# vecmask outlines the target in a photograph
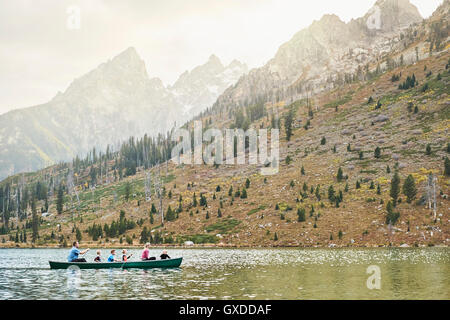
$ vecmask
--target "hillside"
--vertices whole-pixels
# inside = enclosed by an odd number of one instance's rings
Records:
[[[281,155],[280,172],[273,176],[260,176],[257,166],[177,166],[172,163],[161,169],[166,191],[163,201],[164,211],[170,205],[173,210],[178,209],[180,196],[182,208],[175,219],[160,226],[160,216],[155,212],[153,224],[149,223],[152,202],[158,208],[158,200],[145,201],[144,187],[145,173],[142,169],[135,175],[107,184],[97,185],[94,190],[80,191],[80,206],[71,203],[66,194],[64,213],[57,215],[53,196],[48,210],[39,228],[40,237],[36,244],[61,244],[74,239],[76,228],[80,229],[84,246],[111,245],[127,238],[135,245],[139,244],[143,227],[151,232],[153,242],[182,243],[186,240],[202,243],[241,246],[323,246],[436,245],[448,245],[449,233],[449,177],[443,175],[444,157],[448,156],[448,132],[450,128],[449,67],[450,54],[446,51],[415,64],[394,69],[368,82],[351,84],[326,94],[315,96],[311,116],[303,99],[290,105],[267,105],[268,111],[275,107],[281,115],[293,108],[297,125],[289,142],[281,129]],[[396,210],[401,214],[397,222],[390,230],[386,222],[386,205],[390,198],[389,193],[390,181],[396,169],[399,173],[402,185],[407,175],[412,173],[418,189],[417,198],[409,205],[402,192]],[[103,226],[119,219],[121,209],[125,212],[125,219],[136,222],[133,228],[115,237],[104,237],[94,241],[85,231],[94,224]],[[437,218],[435,222],[430,211],[419,201],[425,193],[425,182],[429,172],[436,173],[438,180]],[[343,199],[338,208],[328,198],[328,189],[331,184],[337,192],[342,191]],[[413,73],[419,85],[407,90],[400,90],[397,86]],[[258,127],[270,127],[270,117],[266,116],[252,124]],[[247,177],[250,182],[245,199],[234,194],[238,189],[243,190]],[[306,210],[306,221],[298,223],[297,208]],[[336,181],[337,168],[341,168],[348,180]],[[208,205],[200,207],[200,193],[205,196]],[[375,159],[373,150],[378,146],[381,150],[381,156]],[[392,75],[402,73],[400,80],[392,83]],[[125,201],[125,189],[129,182],[129,199]],[[16,245],[5,235],[5,245]],[[192,207],[194,192],[198,202],[197,207]],[[45,175],[45,170],[35,175],[36,179]],[[303,126],[309,118],[310,125],[307,131]],[[426,155],[427,144],[431,145],[431,153]],[[374,97],[374,102],[368,103],[368,96]],[[360,181],[360,189],[355,189],[356,181]],[[158,167],[151,169],[155,178]],[[363,159],[359,158],[359,151],[363,151]],[[232,185],[232,197],[227,193]],[[320,199],[315,195],[318,186]],[[322,136],[327,140],[321,145]],[[372,181],[375,189],[369,189]],[[385,172],[389,165],[391,173]],[[344,191],[347,182],[349,191]],[[222,217],[218,217],[219,207]],[[379,100],[381,107],[376,109]]]
[[[449,216],[450,170],[450,89],[449,1],[445,1],[429,19],[419,22],[416,9],[406,0],[379,0],[374,8],[364,17],[345,24],[336,17],[328,15],[294,37],[294,41],[282,46],[273,61],[279,61],[280,55],[290,59],[275,64],[286,68],[280,81],[270,82],[282,72],[271,73],[267,66],[249,72],[220,96],[214,106],[198,116],[205,128],[280,128],[280,150],[279,173],[272,175],[260,175],[261,165],[179,165],[167,160],[174,143],[170,135],[153,137],[137,136],[128,140],[116,149],[100,153],[92,150],[83,158],[78,158],[34,172],[12,176],[0,182],[0,246],[65,246],[77,237],[85,247],[139,245],[147,240],[156,245],[179,245],[191,240],[195,245],[240,246],[449,246],[450,236]],[[320,61],[312,63],[311,52],[297,51],[305,41],[327,44]],[[436,217],[430,209],[427,184],[429,174],[435,175]],[[190,91],[182,88],[183,82],[206,73],[201,68],[181,76],[175,89],[180,95]],[[326,37],[325,25],[339,27],[348,43]],[[163,185],[161,201],[165,219],[162,226],[155,183],[159,175]],[[208,63],[222,73],[224,68],[212,56]],[[362,41],[355,48],[354,29],[358,26]],[[383,24],[364,25],[375,14]],[[356,50],[364,42],[373,49]],[[343,47],[339,54],[329,48]],[[394,188],[397,175],[399,180],[397,193]],[[193,122],[187,122],[184,127],[192,129]],[[303,64],[302,70],[288,67]],[[300,54],[293,58],[291,49]],[[301,74],[287,74],[295,69]],[[319,71],[325,65],[330,68]]]

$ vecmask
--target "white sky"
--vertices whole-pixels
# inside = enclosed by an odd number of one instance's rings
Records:
[[[64,91],[74,78],[81,76],[129,47],[134,46],[145,63],[150,77],[160,77],[166,85],[173,84],[181,73],[205,62],[211,54],[216,54],[225,65],[235,59],[247,63],[250,68],[261,66],[274,55],[281,44],[287,41],[298,31],[310,25],[313,20],[319,20],[324,13],[335,13],[345,22],[364,15],[377,0],[174,0],[135,0],[131,1],[111,0],[22,0],[4,1],[0,1],[0,114],[15,108],[26,107],[47,102],[59,91]],[[419,10],[423,17],[428,17],[443,0],[410,0]],[[67,29],[68,8],[75,5],[81,9],[80,30]]]

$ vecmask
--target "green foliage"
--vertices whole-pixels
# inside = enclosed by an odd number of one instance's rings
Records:
[[[124,197],[125,201],[128,201],[130,197],[132,190],[132,188],[130,182],[126,182],[124,192]]]
[[[291,156],[288,155],[285,160],[285,161],[288,166],[291,162],[292,164],[292,160]]]
[[[417,191],[415,184],[415,181],[412,175],[411,174],[405,179],[403,187],[403,192],[407,198],[407,203],[411,203],[416,197]]]
[[[305,209],[303,208],[298,208],[297,212],[298,218],[298,222],[304,222],[306,220],[306,216]]]
[[[427,144],[426,149],[426,153],[425,151],[426,155],[431,155],[432,151],[431,146],[430,144]]]
[[[377,146],[374,152],[374,157],[378,159],[379,158],[381,157],[381,149],[378,147]]]
[[[392,202],[393,207],[396,207],[397,202],[400,192],[400,178],[398,174],[398,172],[395,172],[393,179],[391,180],[391,184],[390,195],[393,200],[393,204]]]
[[[395,225],[395,224],[398,220],[400,216],[400,213],[398,212],[394,212],[393,210],[394,206],[390,200],[387,204],[386,209],[387,213],[386,218],[386,224]]]
[[[292,108],[291,108],[285,117],[285,129],[286,137],[287,141],[290,141],[290,139],[293,133],[293,129],[292,126],[295,116],[295,110]]]
[[[450,176],[450,161],[448,157],[446,157],[444,161],[444,173],[446,176]]]
[[[331,201],[329,202],[334,202],[335,200],[335,191],[332,185],[330,185],[328,189],[328,199]]]
[[[343,176],[343,172],[341,168],[342,167],[339,167],[336,178],[337,178],[337,182],[341,182],[344,178]]]
[[[225,219],[218,221],[217,222],[207,226],[205,229],[208,233],[215,231],[216,232],[223,234],[230,232],[241,223],[241,221],[233,218],[225,218]]]
[[[414,88],[417,84],[416,78],[414,74],[412,76],[408,76],[406,80],[403,83],[399,85],[399,89],[404,90],[411,89],[409,88]]]
[[[76,237],[77,241],[81,242],[82,238],[82,235],[80,230],[78,229],[80,228],[76,228]]]
[[[56,207],[58,215],[59,214],[61,214],[63,210],[64,200],[63,193],[63,189],[62,184],[60,184],[58,189],[57,198]]]

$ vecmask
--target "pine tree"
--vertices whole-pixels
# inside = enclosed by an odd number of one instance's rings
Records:
[[[292,125],[294,118],[294,111],[295,110],[291,109],[285,118],[285,127],[286,137],[287,141],[290,141],[290,137],[291,139],[293,128],[292,130]]]
[[[380,195],[381,193],[381,188],[379,183],[377,186],[377,194]]]
[[[250,186],[250,180],[247,178],[246,180],[245,187],[248,189]]]
[[[175,220],[176,217],[175,214],[170,205],[169,204],[166,214],[166,219],[167,221],[171,221]]]
[[[155,206],[153,202],[151,208],[151,213],[157,213],[156,207]]]
[[[61,184],[60,183],[58,190],[57,197],[57,201],[56,205],[57,213],[60,214],[62,213],[63,209],[64,200],[63,195],[63,189]]]
[[[247,197],[247,192],[245,187],[244,187],[240,195],[241,200],[242,199],[246,199]]]
[[[431,155],[432,151],[431,146],[430,144],[427,144],[426,149],[426,155]]]
[[[326,138],[324,137],[322,137],[321,142],[320,141],[321,145],[325,145],[326,143]]]
[[[194,191],[193,200],[193,207],[197,207],[197,200],[195,192]]]
[[[276,232],[275,231],[274,238],[273,240],[275,241],[278,241],[278,236]]]
[[[329,198],[330,202],[334,202],[335,198],[335,193],[334,189],[332,185],[330,185],[328,189],[328,200]]]
[[[389,173],[387,174],[391,173],[391,170],[388,164],[386,168],[386,173]]]
[[[391,180],[391,184],[390,195],[393,200],[393,204],[392,202],[393,207],[396,207],[397,202],[399,194],[400,194],[400,178],[398,174],[398,172],[395,172],[393,179]]]
[[[411,174],[405,179],[403,187],[403,192],[407,198],[407,203],[411,203],[416,197],[417,191],[415,184],[415,181],[412,175]]]
[[[302,164],[301,170],[301,174],[304,175],[305,175],[305,170]]]
[[[232,196],[233,192],[233,188],[231,185],[228,192],[228,196]]]
[[[305,193],[308,189],[306,182],[304,182],[303,186],[303,190]]]
[[[340,166],[337,173],[337,182],[341,182],[343,179],[343,172]]]
[[[217,214],[218,218],[220,218],[222,217],[222,214],[220,208],[218,210],[218,216]]]
[[[446,176],[450,176],[450,161],[448,157],[446,157],[444,163],[444,173]]]
[[[32,242],[35,243],[39,236],[38,231],[39,223],[39,219],[37,215],[36,208],[36,200],[37,199],[33,198],[31,208],[32,206]]]
[[[306,220],[305,209],[303,208],[298,208],[297,212],[298,218],[298,222],[304,222]]]
[[[381,157],[381,149],[378,147],[377,146],[374,152],[374,157],[378,159],[379,158]]]
[[[78,227],[76,230],[76,238],[78,242],[81,242],[82,238],[82,235]]]
[[[126,182],[125,186],[124,195],[125,201],[128,201],[130,197],[131,193],[131,186],[130,182]]]
[[[359,180],[356,181],[356,186],[355,187],[356,189],[360,189],[361,187]]]
[[[400,215],[399,212],[394,212],[393,210],[394,206],[390,200],[387,204],[386,209],[387,213],[386,218],[386,224],[395,225]]]

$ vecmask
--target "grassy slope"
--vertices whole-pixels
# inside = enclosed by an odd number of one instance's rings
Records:
[[[407,204],[404,195],[398,209],[401,218],[390,232],[385,223],[385,205],[389,198],[389,187],[395,164],[393,154],[398,156],[402,183],[408,174],[415,175],[419,198],[424,192],[426,174],[431,171],[438,175],[440,191],[448,195],[450,183],[448,177],[442,176],[445,147],[449,140],[450,119],[449,74],[444,70],[450,54],[445,53],[384,74],[374,81],[354,84],[314,97],[314,116],[308,131],[301,127],[295,130],[290,142],[286,142],[283,130],[281,134],[281,171],[275,176],[260,176],[257,166],[176,166],[170,163],[165,187],[173,193],[172,199],[164,198],[164,207],[177,208],[179,195],[183,197],[183,210],[177,220],[160,225],[160,217],[156,215],[154,224],[150,226],[149,215],[151,203],[144,200],[144,173],[107,185],[99,186],[94,192],[86,191],[80,193],[81,205],[77,212],[68,210],[61,216],[57,216],[54,200],[50,208],[51,214],[40,227],[41,245],[52,230],[59,235],[57,224],[61,224],[63,234],[69,239],[74,239],[73,224],[84,230],[92,223],[108,223],[118,218],[120,209],[126,210],[127,219],[144,219],[144,226],[162,231],[180,241],[211,242],[221,245],[252,246],[292,246],[365,245],[370,246],[407,244],[411,245],[448,244],[449,232],[449,201],[438,195],[438,220],[435,224],[425,206]],[[339,166],[348,177],[349,192],[344,192],[344,200],[338,209],[326,199],[328,186],[333,184],[335,191],[344,190],[345,182],[337,183],[335,177]],[[397,90],[399,82],[391,83],[391,75],[402,71],[401,81],[414,72],[420,84],[417,88],[405,91]],[[231,206],[228,190],[231,185],[235,192],[239,186],[242,190],[247,178],[251,181],[247,199],[236,198]],[[321,202],[312,193],[302,202],[296,202],[305,181],[308,187],[320,185]],[[190,208],[194,191],[199,201],[199,194],[204,191],[208,201],[208,208]],[[131,181],[134,196],[127,202],[123,201],[124,184]],[[307,118],[307,109],[301,105],[296,112],[303,125]],[[306,222],[297,222],[297,211],[300,207],[306,209]],[[134,244],[138,244],[141,227],[129,231],[124,235],[135,236]],[[381,185],[382,195],[376,195],[376,189],[369,189],[370,181]],[[408,101],[418,106],[419,112],[415,114],[407,111]],[[389,116],[389,121],[372,123],[377,115]],[[378,145],[382,150],[382,157],[376,160],[372,154]],[[271,124],[266,117],[253,125],[267,127]],[[429,156],[425,155],[425,147],[429,142],[434,152]],[[222,218],[216,217],[221,198],[223,203]],[[421,93],[420,89],[427,80],[431,89]],[[211,199],[218,184],[223,190],[216,193],[217,200]],[[355,182],[364,179],[361,189],[355,189]],[[288,165],[283,161],[288,154],[294,160]],[[379,110],[374,109],[378,98],[383,105]],[[376,102],[368,106],[367,99],[371,95]],[[444,74],[441,81],[435,79],[438,71]],[[359,161],[359,150],[364,151],[364,159]],[[188,189],[187,184],[195,181],[195,187]],[[320,145],[321,137],[326,137],[327,143]],[[426,79],[426,73],[431,70],[434,74]],[[83,232],[83,239],[88,243],[88,235]],[[392,170],[391,174],[386,173],[387,164]],[[279,112],[285,112],[288,107],[280,107]],[[302,165],[306,172],[305,176],[300,173]],[[352,147],[352,152],[347,151],[348,142]],[[108,239],[110,245],[119,239]],[[216,126],[225,125],[217,119]],[[310,216],[311,205],[316,211]],[[274,210],[277,202],[281,210]],[[337,153],[331,150],[336,144]],[[274,241],[275,232],[279,240]],[[207,210],[210,218],[205,218]],[[3,246],[15,244],[8,242]],[[342,231],[342,238],[337,237]],[[289,186],[294,181],[294,187]]]

